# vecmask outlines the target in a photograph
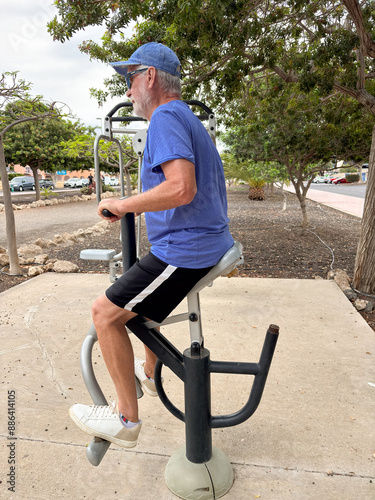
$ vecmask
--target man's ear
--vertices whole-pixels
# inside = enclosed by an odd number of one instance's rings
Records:
[[[157,71],[155,67],[150,66],[147,71],[147,80],[149,88],[152,88],[155,84],[157,77]]]

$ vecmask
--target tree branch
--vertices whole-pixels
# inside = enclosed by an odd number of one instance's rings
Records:
[[[349,13],[356,27],[357,33],[359,37],[361,45],[363,49],[363,56],[367,56],[375,59],[375,43],[371,36],[365,29],[364,25],[362,12],[361,7],[358,0],[342,0],[342,2]]]
[[[363,49],[362,44],[357,51],[357,59],[359,63],[359,66],[357,71],[358,77],[357,85],[357,89],[363,89],[365,85],[365,59],[363,53]]]
[[[33,121],[47,117],[52,116],[54,115],[49,111],[40,115],[36,115],[31,117],[24,117],[17,120],[8,125],[0,132],[0,136],[3,137],[7,131],[16,125],[28,121]]]
[[[296,75],[287,74],[281,67],[277,66],[273,66],[271,69],[281,78],[287,83],[297,83],[299,79],[298,78]]]

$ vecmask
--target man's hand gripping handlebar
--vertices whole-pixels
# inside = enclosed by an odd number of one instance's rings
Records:
[[[115,217],[115,215],[113,213],[106,209],[103,209],[102,213],[103,217],[108,218]]]

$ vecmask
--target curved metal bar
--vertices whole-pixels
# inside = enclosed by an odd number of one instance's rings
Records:
[[[211,428],[217,428],[228,427],[240,424],[248,419],[256,410],[260,402],[263,392],[278,338],[279,331],[279,327],[275,325],[270,325],[267,332],[259,362],[258,367],[254,364],[249,363],[249,368],[255,369],[254,372],[255,377],[253,383],[249,398],[244,407],[239,411],[233,414],[212,417],[211,422]],[[237,370],[233,372],[234,373],[246,373],[251,374],[251,371],[246,371],[242,372]],[[215,362],[210,365],[215,367]],[[232,371],[227,371],[227,373],[232,373]]]
[[[175,417],[184,422],[185,420],[185,416],[183,412],[178,409],[175,405],[173,405],[167,396],[162,385],[161,371],[163,364],[158,358],[155,365],[154,378],[155,384],[158,394],[159,398],[164,405]]]
[[[94,145],[94,166],[95,174],[96,194],[97,202],[99,203],[101,199],[101,186],[100,169],[99,148],[99,141],[102,139],[107,139],[109,138],[101,134],[97,134],[95,138]]]
[[[120,187],[121,189],[121,196],[124,197],[125,195],[125,188],[123,179],[124,177],[123,154],[121,145],[120,141],[116,138],[110,137],[102,134],[98,134],[95,139],[94,144],[94,164],[95,172],[96,192],[97,202],[99,203],[101,199],[101,188],[100,167],[99,148],[99,144],[100,140],[105,140],[110,142],[114,142],[117,146],[119,153],[119,171],[121,183]],[[127,176],[127,194],[130,195],[131,193],[130,178],[131,177]]]
[[[124,107],[131,107],[133,106],[131,102],[130,101],[127,101],[119,103],[105,116],[111,117],[120,109]]]
[[[109,405],[97,381],[92,364],[92,352],[94,344],[98,340],[96,331],[94,326],[92,323],[82,345],[80,359],[82,376],[86,386],[95,405]]]
[[[92,323],[82,345],[80,359],[82,376],[86,386],[95,405],[109,405],[97,381],[92,364],[92,352],[94,344],[98,340],[96,331],[94,326]],[[111,443],[100,438],[93,438],[86,449],[86,455],[91,464],[95,466],[99,465]]]
[[[213,114],[213,111],[207,106],[200,101],[196,100],[186,100],[182,101],[189,105],[196,105],[200,107],[209,115],[209,114]],[[106,115],[110,118],[112,118],[115,113],[120,109],[124,107],[133,107],[133,105],[130,101],[126,101],[124,102],[119,103]],[[124,118],[124,121],[140,121],[138,120],[147,121],[142,118],[131,116],[127,117],[114,117],[121,119],[117,121],[119,121]]]
[[[80,359],[82,376],[86,386],[95,405],[102,406],[109,405],[97,381],[92,364],[92,353],[93,347],[98,338],[94,325],[92,323],[82,345]],[[95,436],[86,449],[86,455],[90,463],[95,466],[98,466],[102,460],[110,445],[110,442]],[[142,397],[143,393],[139,383],[136,378],[137,398]]]
[[[86,455],[90,463],[95,466],[98,466],[104,457],[109,448],[111,443],[108,441],[95,437],[89,444],[86,449]]]
[[[207,106],[201,102],[197,100],[185,100],[182,102],[184,102],[189,105],[196,105],[202,108],[208,115],[213,114],[213,111]],[[208,120],[208,117],[207,118]]]

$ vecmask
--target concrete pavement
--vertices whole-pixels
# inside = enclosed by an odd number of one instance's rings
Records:
[[[228,278],[218,278],[213,287],[202,290],[201,297],[205,344],[214,360],[258,361],[268,324],[273,323],[280,325],[280,336],[263,397],[258,409],[251,419],[239,426],[213,431],[213,444],[226,454],[234,467],[235,483],[225,498],[231,500],[246,500],[258,498],[262,500],[371,500],[375,498],[375,334],[332,281]],[[96,275],[46,273],[0,294],[0,346],[2,381],[0,388],[0,498],[30,500],[80,499],[91,500],[171,500],[175,498],[164,483],[164,470],[171,454],[184,444],[184,425],[167,411],[157,398],[143,397],[139,403],[143,425],[138,446],[130,451],[111,446],[99,467],[95,468],[86,459],[85,446],[91,440],[71,422],[67,411],[74,402],[91,403],[80,374],[79,355],[82,342],[90,325],[90,306],[94,298],[108,286],[108,276]],[[248,397],[251,384],[248,376],[213,374],[212,379],[212,414],[231,413],[240,409]],[[183,409],[182,384],[167,370],[163,370],[166,392],[174,404]],[[94,368],[108,400],[116,398],[98,349],[94,349]],[[187,324],[182,323],[162,329],[181,351],[188,346]],[[141,344],[133,337],[135,354],[142,356]],[[13,479],[15,493],[8,490]]]
[[[356,197],[333,193],[322,190],[316,189],[309,189],[307,195],[307,199],[320,203],[324,205],[360,218],[362,218],[364,206],[364,199]],[[284,186],[284,189],[291,193],[295,193],[295,190],[293,186]]]

